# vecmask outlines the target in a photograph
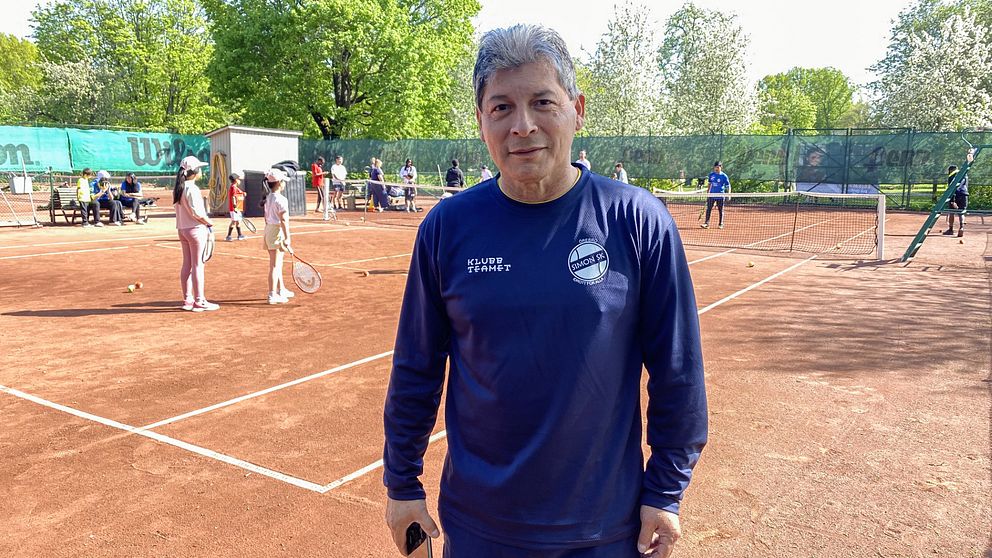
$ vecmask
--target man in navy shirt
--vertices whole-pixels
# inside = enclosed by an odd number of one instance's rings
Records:
[[[678,507],[707,438],[706,400],[696,305],[685,255],[674,222],[662,203],[645,190],[611,181],[569,161],[574,135],[583,125],[585,100],[576,87],[572,59],[559,35],[543,26],[519,25],[488,32],[482,39],[473,77],[481,135],[500,174],[434,207],[418,229],[402,308],[385,411],[384,481],[388,492],[386,521],[402,554],[407,529],[416,522],[433,538],[440,533],[428,510],[419,476],[443,392],[446,398],[447,451],[438,504],[448,558],[624,558],[669,556],[680,533]],[[642,453],[641,377],[644,367],[648,371],[647,441],[652,453],[645,469]]]
[[[953,213],[948,213],[948,229],[943,232],[944,235],[953,235],[955,216],[959,219],[958,237],[963,237],[964,217],[968,206],[969,196],[969,184],[968,175],[962,177],[949,201],[950,209],[956,211]],[[954,165],[948,166],[948,185],[952,184],[958,173],[958,167]]]
[[[719,228],[724,228],[724,208],[726,197],[722,196],[715,196],[712,194],[728,194],[732,191],[728,176],[722,172],[722,164],[719,160],[714,163],[713,171],[708,175],[708,193],[710,194],[707,199],[704,224],[700,225],[703,228],[708,228],[711,216],[711,212],[714,205],[718,207],[719,221]]]

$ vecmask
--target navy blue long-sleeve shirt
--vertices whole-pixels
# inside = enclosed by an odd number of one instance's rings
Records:
[[[620,540],[639,531],[639,504],[676,512],[707,436],[706,403],[697,313],[688,267],[676,227],[662,203],[644,190],[583,171],[579,180],[564,196],[543,204],[522,204],[503,195],[495,178],[439,203],[426,217],[418,232],[401,313],[385,413],[384,480],[391,498],[401,500],[426,498],[419,476],[440,401],[448,361],[446,416],[448,446],[438,506],[446,528],[464,528],[482,537],[525,548],[573,548]],[[652,452],[645,472],[641,449],[640,383],[643,365],[648,371],[647,440]]]

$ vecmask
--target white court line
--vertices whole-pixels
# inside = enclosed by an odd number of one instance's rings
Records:
[[[357,271],[364,271],[361,269],[344,267],[352,264],[363,263],[411,256],[412,252],[394,255],[386,256],[356,260],[328,264],[328,263],[310,263],[316,267],[343,267],[341,268]],[[222,252],[215,251],[214,254],[247,259],[251,259],[263,261],[269,261],[268,258],[264,258],[257,256],[253,256],[242,254]],[[156,245],[162,248],[181,250],[180,247],[169,245]]]
[[[156,422],[140,428],[141,431],[148,430],[172,423],[238,403],[319,378],[392,355],[393,351],[391,350],[317,373],[262,390],[248,394],[206,407]]]
[[[178,448],[246,470],[253,472],[308,490],[320,493],[326,492],[324,486],[276,471],[239,459],[167,436],[141,429],[46,400],[6,386],[0,385],[0,391],[25,400],[84,419],[89,420],[113,428],[152,439]]]
[[[126,242],[159,239],[177,239],[177,234],[169,234],[167,235],[153,235],[122,237],[114,237],[101,239],[79,240],[65,241],[24,245],[12,245],[0,246],[0,250],[6,250],[24,248],[31,248],[68,245],[77,244],[102,243],[109,242]],[[314,223],[304,223],[293,226],[295,228],[307,228],[327,226],[326,224]],[[321,232],[332,232],[337,228],[324,231],[308,231],[300,234],[313,234]],[[359,230],[365,228],[382,228],[380,227],[354,227]]]
[[[793,270],[817,257],[818,256],[814,255],[804,260],[799,262],[760,281],[755,283],[701,309],[697,309],[697,315],[701,315],[754,289],[788,272]],[[381,459],[373,463],[339,479],[329,484],[324,487],[324,492],[331,490],[367,474],[383,466],[383,462]],[[430,439],[430,443],[442,438],[446,435],[446,429],[434,435]]]
[[[381,459],[350,474],[333,481],[322,487],[321,493],[325,493],[332,490],[373,471],[383,466],[383,460]],[[446,437],[446,429],[430,436],[428,445]]]
[[[147,244],[141,245],[132,245],[128,246],[88,249],[63,251],[47,253],[40,253],[21,255],[0,257],[0,260],[7,260],[59,255],[105,251],[118,250],[124,250],[141,247],[148,247],[153,245]]]
[[[697,315],[701,315],[716,307],[721,305],[742,295],[749,291],[754,289],[816,258],[817,254],[810,257],[774,274],[762,280],[736,292],[721,299],[697,311]]]

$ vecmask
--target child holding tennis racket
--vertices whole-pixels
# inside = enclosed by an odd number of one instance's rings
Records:
[[[241,224],[243,217],[243,212],[245,193],[239,186],[243,176],[237,172],[232,172],[229,177],[230,182],[229,191],[229,210],[231,219],[225,240],[231,243],[232,239],[232,233],[236,227],[237,233],[237,240],[241,241],[246,239],[241,230]]]
[[[211,311],[219,309],[219,305],[207,301],[204,292],[204,266],[203,255],[213,223],[207,214],[201,192],[195,182],[201,174],[201,168],[208,165],[194,156],[188,156],[181,161],[173,192],[173,202],[176,215],[176,224],[183,252],[183,262],[180,274],[180,279],[183,297],[182,309],[195,312]]]
[[[268,304],[285,304],[295,293],[286,289],[282,271],[284,252],[290,250],[289,205],[287,198],[281,193],[288,178],[286,173],[278,169],[270,169],[265,177],[269,192],[265,199],[264,206],[265,225],[264,234],[264,245],[269,254],[268,299]]]

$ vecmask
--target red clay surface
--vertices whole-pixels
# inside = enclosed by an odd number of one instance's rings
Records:
[[[809,255],[688,249],[692,268],[699,308],[711,306],[701,317],[710,409],[710,439],[684,503],[678,558],[797,557],[991,556],[992,490],[990,459],[990,279],[992,226],[974,217],[963,242],[934,234],[911,264],[897,262],[923,216],[889,213],[887,262],[824,255],[802,264]],[[297,251],[319,267],[326,283],[320,292],[275,308],[265,304],[265,256],[257,236],[245,242],[219,243],[207,270],[207,296],[223,306],[217,313],[193,314],[177,310],[179,254],[171,217],[155,216],[149,226],[93,229],[63,226],[0,230],[0,385],[136,428],[244,396],[240,402],[153,428],[156,433],[321,486],[374,464],[382,454],[381,414],[390,358],[385,356],[257,397],[252,393],[391,351],[414,231],[423,214],[367,214],[342,211],[337,222],[325,223],[312,214],[294,221]],[[372,557],[397,556],[383,525],[384,497],[379,467],[323,494],[0,391],[0,549],[0,556],[277,556]],[[442,437],[428,451],[424,480],[433,501],[446,445]],[[782,275],[729,299],[734,294],[793,266]],[[145,288],[128,295],[125,285],[141,280]]]

